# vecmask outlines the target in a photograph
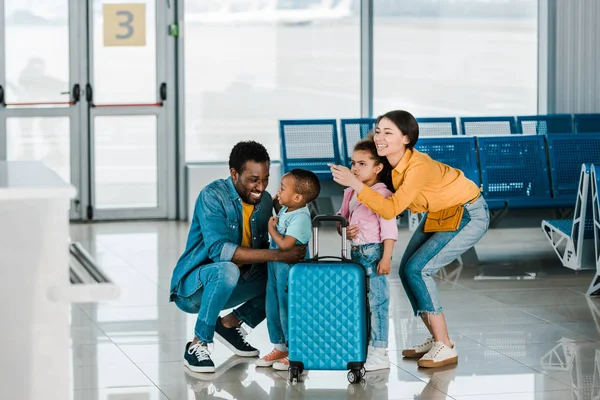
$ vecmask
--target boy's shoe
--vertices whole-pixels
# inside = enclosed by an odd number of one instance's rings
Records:
[[[198,342],[192,346],[192,342],[187,342],[186,349],[184,356],[184,365],[192,371],[200,373],[211,373],[215,371],[215,367],[213,362],[210,357],[210,352],[206,343]]]
[[[287,356],[279,360],[272,365],[273,369],[280,371],[287,371],[289,368],[289,359]]]
[[[245,337],[248,335],[242,327],[236,327],[228,328],[223,325],[221,317],[218,317],[215,328],[215,338],[222,342],[227,347],[238,356],[245,357],[253,357],[259,355],[259,350],[251,346],[246,342]]]
[[[424,343],[416,345],[409,349],[402,350],[402,356],[408,358],[421,358],[432,348],[435,341],[433,337],[428,337]]]
[[[274,348],[272,351],[262,358],[258,359],[255,363],[257,367],[268,367],[272,366],[275,362],[279,361],[288,356],[288,352],[284,352]]]
[[[368,349],[366,363],[365,361],[364,367],[366,371],[373,371],[385,369],[389,369],[390,367],[389,357],[386,348],[376,348],[369,345]]]
[[[450,347],[446,346],[443,342],[436,341],[429,352],[422,357],[417,363],[419,367],[428,368],[442,367],[443,366],[458,363],[458,355],[455,346]]]

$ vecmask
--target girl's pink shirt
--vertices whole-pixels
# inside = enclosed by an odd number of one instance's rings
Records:
[[[353,245],[359,245],[371,243],[381,243],[387,239],[398,240],[398,229],[395,218],[391,219],[385,219],[373,212],[363,204],[357,201],[355,207],[351,207],[350,203],[355,193],[352,188],[347,188],[344,192],[343,204],[337,214],[342,216],[348,220],[349,225],[357,225],[361,228],[358,235],[352,242]],[[393,193],[388,189],[384,183],[380,182],[372,186],[371,188],[387,197],[391,197]]]

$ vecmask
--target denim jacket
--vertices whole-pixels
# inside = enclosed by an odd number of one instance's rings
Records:
[[[204,265],[213,263],[231,261],[237,247],[241,244],[243,228],[242,201],[235,188],[231,177],[214,181],[205,187],[200,193],[196,201],[193,218],[184,252],[179,259],[174,269],[171,281],[170,298],[173,302],[175,295],[186,296],[191,295],[186,288],[182,287],[181,283],[186,276]],[[273,204],[271,195],[265,191],[259,204],[255,205],[251,218],[252,248],[269,248],[268,223],[269,219],[272,215]],[[199,282],[194,285],[197,291]]]

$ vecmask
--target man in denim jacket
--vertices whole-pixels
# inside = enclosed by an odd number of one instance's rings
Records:
[[[198,314],[193,341],[186,345],[184,364],[193,372],[214,372],[215,368],[207,345],[216,337],[238,356],[254,357],[260,352],[245,341],[246,332],[241,327],[242,322],[253,328],[265,319],[265,296],[267,277],[267,262],[278,261],[294,264],[305,258],[306,246],[299,246],[287,251],[269,249],[268,222],[272,215],[273,201],[266,189],[269,177],[270,158],[265,148],[259,143],[250,141],[237,143],[232,150],[229,158],[230,178],[213,181],[201,191],[197,200],[185,250],[175,266],[171,282],[170,300],[185,312]],[[221,310],[236,307],[233,312],[222,318],[218,316]]]

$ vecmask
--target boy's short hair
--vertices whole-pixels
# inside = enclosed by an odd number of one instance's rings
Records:
[[[318,178],[316,174],[311,171],[306,170],[302,169],[293,169],[287,173],[295,178],[294,191],[299,194],[303,196],[307,203],[309,203],[317,198],[320,192],[320,183]]]
[[[270,163],[270,157],[265,147],[260,143],[253,141],[243,141],[238,143],[232,148],[229,159],[229,168],[235,169],[240,175],[243,171],[247,161],[253,161],[259,163]]]

